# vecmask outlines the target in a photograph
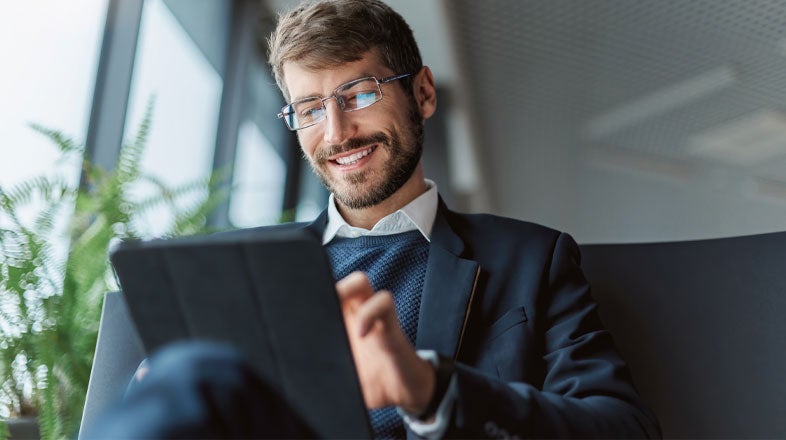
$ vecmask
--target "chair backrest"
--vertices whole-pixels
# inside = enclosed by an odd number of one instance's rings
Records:
[[[137,367],[145,356],[144,349],[128,312],[124,297],[121,292],[110,292],[105,295],[97,342],[80,429],[82,433],[85,427],[90,426],[95,422],[96,418],[105,408],[123,395]]]
[[[598,302],[602,319],[612,333],[619,350],[629,365],[641,395],[659,417],[665,438],[786,438],[786,232],[752,236],[684,242],[582,246],[582,265]]]

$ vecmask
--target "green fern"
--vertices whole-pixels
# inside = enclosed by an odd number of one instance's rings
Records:
[[[153,103],[151,99],[137,131],[130,142],[122,147],[115,170],[109,172],[84,160],[82,171],[83,186],[76,188],[59,175],[34,177],[8,189],[0,188],[0,250],[3,256],[0,266],[0,324],[0,342],[0,402],[12,416],[37,415],[42,439],[73,437],[78,428],[89,378],[104,293],[114,288],[108,260],[108,246],[113,239],[145,238],[133,225],[149,209],[165,207],[172,213],[173,221],[165,236],[206,232],[205,219],[226,194],[216,190],[223,179],[223,173],[217,173],[209,178],[172,188],[141,170],[142,159],[151,128]],[[32,124],[32,129],[51,140],[61,154],[59,164],[82,159],[84,146],[59,131]],[[70,244],[65,262],[57,258],[53,244],[58,238],[58,219],[69,213],[73,210],[65,235]],[[128,190],[133,186],[145,182],[157,188],[154,195],[142,201],[132,200]],[[35,202],[42,207],[31,218],[20,213]],[[8,436],[6,426],[0,421],[0,440]]]
[[[45,136],[53,141],[55,145],[59,148],[60,152],[66,154],[60,158],[65,159],[72,153],[82,154],[83,150],[83,146],[81,145],[73,139],[56,130],[50,129],[37,124],[32,123],[28,125],[35,131]]]
[[[6,423],[1,420],[0,421],[0,440],[7,440],[10,436],[10,432],[7,427]]]

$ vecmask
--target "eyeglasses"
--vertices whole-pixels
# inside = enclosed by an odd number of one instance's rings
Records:
[[[283,107],[277,117],[284,120],[288,128],[293,131],[308,127],[317,124],[326,118],[326,100],[335,99],[340,109],[345,112],[360,110],[380,101],[383,97],[381,85],[393,81],[411,76],[411,72],[379,79],[373,77],[366,77],[354,80],[339,86],[334,90],[331,96],[325,97],[309,97],[291,103]]]

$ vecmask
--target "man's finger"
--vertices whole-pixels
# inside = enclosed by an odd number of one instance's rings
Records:
[[[351,273],[336,283],[336,290],[341,301],[343,302],[354,297],[367,298],[374,294],[373,288],[365,273],[358,271]]]
[[[357,311],[358,327],[358,333],[360,337],[364,337],[371,329],[376,322],[380,322],[387,326],[394,326],[388,328],[396,328],[398,324],[393,298],[390,292],[386,291],[380,291],[364,302]]]

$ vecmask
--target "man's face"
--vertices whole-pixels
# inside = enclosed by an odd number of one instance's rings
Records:
[[[368,107],[351,112],[343,112],[334,99],[325,101],[327,118],[315,125],[297,131],[302,150],[316,175],[341,204],[352,209],[360,209],[374,206],[387,199],[408,182],[419,164],[422,148],[423,118],[411,94],[406,93],[402,85],[396,81],[381,85],[384,99]],[[314,96],[330,96],[336,87],[362,77],[373,76],[378,79],[406,72],[394,72],[379,62],[373,53],[368,53],[360,60],[344,64],[338,67],[315,71],[306,69],[294,62],[286,63],[283,68],[285,81],[292,101]]]

